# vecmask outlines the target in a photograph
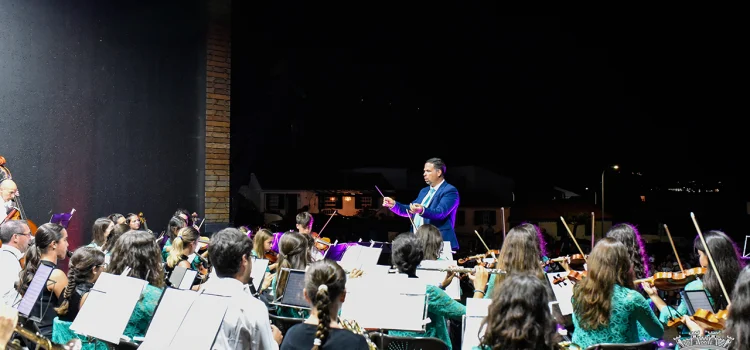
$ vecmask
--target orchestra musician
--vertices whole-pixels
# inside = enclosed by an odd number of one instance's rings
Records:
[[[323,255],[315,246],[315,239],[318,237],[313,237],[312,227],[313,225],[314,219],[310,213],[305,211],[300,213],[296,217],[296,227],[299,233],[303,234],[308,241],[310,248],[311,256],[314,261],[318,261],[323,259]]]
[[[541,235],[535,225],[529,223],[525,223],[514,227],[507,233],[505,240],[498,256],[495,268],[511,273],[519,273],[535,275],[542,281],[546,278],[542,269],[539,265],[539,260],[543,257],[542,250]],[[484,298],[492,298],[493,289],[506,276],[494,274],[490,276],[489,284]]]
[[[0,247],[0,303],[10,306],[14,305],[19,295],[15,287],[19,279],[19,274],[22,269],[20,262],[26,252],[32,238],[30,229],[26,222],[21,220],[12,220],[5,223],[0,226],[0,241],[2,241],[2,247]]]
[[[414,203],[406,204],[399,203],[389,197],[384,197],[383,206],[388,208],[397,215],[404,217],[414,215],[414,231],[424,224],[433,224],[439,229],[444,241],[450,241],[452,250],[457,251],[459,247],[454,227],[457,209],[459,205],[459,194],[457,189],[445,181],[446,166],[441,158],[430,158],[424,165],[423,177],[428,186],[421,190]]]
[[[743,263],[733,241],[724,232],[713,230],[703,234],[705,240],[716,264],[717,269],[727,291],[733,290]],[[705,290],[708,296],[709,301],[715,310],[727,309],[727,299],[723,295],[719,280],[710,265],[710,261],[707,257],[706,249],[697,235],[694,242],[694,249],[698,251],[700,266],[708,269],[702,279],[697,279],[685,286],[684,290],[688,291],[695,290]],[[683,299],[676,310],[668,305],[659,297],[655,288],[646,282],[642,286],[660,313],[660,320],[665,326],[671,319],[680,318],[688,314],[688,307]]]
[[[0,182],[0,209],[0,214],[2,214],[2,218],[0,220],[4,219],[7,214],[14,205],[13,202],[18,190],[16,184],[13,180],[7,179]]]
[[[573,306],[573,322],[575,329],[572,341],[583,348],[602,343],[639,343],[636,323],[640,323],[652,338],[660,338],[664,332],[663,326],[652,310],[647,300],[638,292],[634,290],[633,281],[632,264],[626,247],[617,240],[607,237],[598,242],[587,259],[588,275],[574,286],[572,302]]]
[[[549,294],[547,284],[536,276],[532,274],[515,274],[509,276],[497,285],[497,290],[492,296],[492,302],[489,307],[488,314],[482,324],[482,328],[487,328],[481,341],[479,349],[483,350],[498,349],[560,349],[561,336],[557,331],[557,327],[549,307]]]
[[[624,244],[627,249],[633,265],[634,275],[635,279],[642,279],[651,276],[651,269],[646,250],[640,235],[635,225],[627,223],[620,223],[610,228],[605,236],[613,238]]]

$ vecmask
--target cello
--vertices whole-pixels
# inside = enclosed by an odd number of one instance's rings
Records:
[[[15,204],[2,220],[2,222],[13,220],[25,220],[27,223],[31,232],[32,237],[35,236],[38,227],[34,222],[27,217],[21,201],[19,192],[16,188],[16,192],[11,200]],[[2,156],[0,156],[0,181],[8,180],[12,180],[12,173],[6,166],[6,159]],[[22,260],[22,266],[23,264],[23,258]]]

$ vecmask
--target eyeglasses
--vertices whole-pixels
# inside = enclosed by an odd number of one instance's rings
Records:
[[[31,237],[31,233],[30,232],[28,233],[16,233],[16,235],[27,236]]]

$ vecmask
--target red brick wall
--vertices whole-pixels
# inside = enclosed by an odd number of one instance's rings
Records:
[[[230,197],[229,193],[230,159],[230,112],[231,90],[231,49],[230,0],[225,0],[208,0],[209,22],[207,39],[206,80],[206,126],[205,145],[206,157],[205,164],[206,168],[205,185],[205,217],[207,223],[229,223]]]

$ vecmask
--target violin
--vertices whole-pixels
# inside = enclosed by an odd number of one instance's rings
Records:
[[[138,215],[139,221],[140,219],[141,224],[146,231],[153,234],[153,232],[148,228],[146,219],[142,212],[141,211]]]
[[[331,243],[331,242],[330,238],[326,237],[320,237],[319,233],[315,232],[312,232],[311,235],[314,238],[315,242],[315,246],[319,251],[324,252],[330,247]]]
[[[500,254],[499,250],[489,250],[488,252],[483,254],[479,254],[472,256],[467,257],[460,259],[457,260],[458,264],[463,264],[472,261],[476,261],[479,265],[479,263],[483,263],[483,259],[487,258],[488,256],[491,257],[494,255],[496,257]]]
[[[278,260],[278,254],[272,251],[268,251],[270,252],[266,252],[264,258],[268,260],[269,260],[269,264],[273,264],[277,262]]]
[[[707,272],[706,268],[702,267],[698,267],[685,270],[682,272],[656,272],[653,276],[642,279],[635,280],[633,284],[637,285],[644,282],[647,282],[656,288],[663,291],[672,291],[682,289],[688,284]]]
[[[572,270],[568,272],[567,278],[571,281],[575,283],[579,282],[584,278],[586,277],[587,273],[587,271],[577,272],[579,271]]]
[[[697,309],[693,315],[688,317],[700,325],[704,329],[708,331],[719,331],[724,329],[728,316],[728,310],[721,310],[716,313],[703,309]],[[675,318],[668,321],[667,327],[673,327],[684,324],[682,318]]]

